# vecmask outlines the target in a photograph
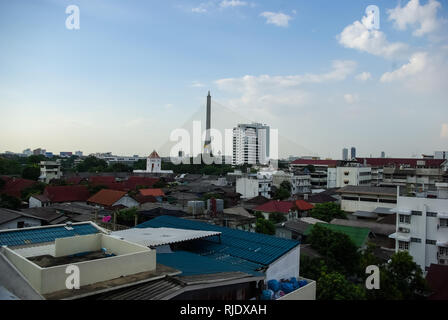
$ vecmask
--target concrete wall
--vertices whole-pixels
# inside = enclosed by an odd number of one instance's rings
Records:
[[[274,280],[288,279],[292,277],[299,277],[300,257],[300,246],[297,246],[279,259],[270,264],[266,272],[266,276],[265,281]]]
[[[29,208],[38,207],[42,207],[42,202],[39,200],[33,197],[30,197],[29,200]]]
[[[56,256],[64,256],[81,252],[98,250],[103,247],[118,255],[116,256],[71,264],[78,267],[80,271],[80,285],[83,286],[143,272],[152,271],[156,269],[156,251],[143,246],[126,241],[113,238],[109,236],[101,234],[96,235],[78,236],[56,240],[55,249]],[[69,275],[65,272],[68,265],[54,266],[55,267],[42,268],[8,248],[5,248],[5,255],[29,282],[34,289],[42,294],[50,293],[66,289],[66,280]]]
[[[126,195],[113,204],[114,206],[121,205],[122,205],[129,208],[138,206],[139,204],[137,201]]]
[[[301,280],[303,279],[308,281],[307,285],[296,290],[276,300],[316,300],[316,282],[313,280],[302,278],[298,279]]]
[[[364,201],[346,200],[342,199],[341,202],[341,208],[343,211],[350,212],[355,212],[359,210],[362,211],[367,211],[371,212],[374,211],[377,207],[394,208],[396,207],[396,204],[391,203],[377,202]]]

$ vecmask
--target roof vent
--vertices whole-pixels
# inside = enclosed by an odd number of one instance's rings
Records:
[[[65,224],[65,229],[68,230],[74,230],[72,226],[72,222],[71,221],[67,221],[66,226]]]

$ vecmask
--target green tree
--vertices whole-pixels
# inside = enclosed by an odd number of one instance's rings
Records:
[[[270,221],[275,224],[283,222],[287,220],[284,214],[283,213],[275,212],[269,214],[269,221]]]
[[[8,194],[1,194],[0,197],[0,206],[1,208],[14,209],[12,210],[20,209],[21,205],[21,200],[15,197],[7,195]]]
[[[429,290],[421,268],[413,260],[407,251],[399,251],[392,256],[390,262],[380,267],[380,290],[369,290],[368,295],[370,299],[399,299],[408,300],[423,299]]]
[[[104,185],[98,185],[92,186],[94,185],[89,185],[88,188],[89,194],[92,195],[93,195],[99,192],[100,190],[104,189],[108,189],[108,187]]]
[[[326,263],[330,269],[349,275],[356,274],[359,269],[360,255],[356,246],[350,238],[345,234],[333,231],[323,226],[317,224],[314,225],[310,235],[308,236],[307,241],[318,253],[322,255]]]
[[[104,171],[109,172],[131,172],[133,168],[123,163],[115,163],[107,167]]]
[[[347,219],[347,217],[344,211],[342,211],[339,205],[331,202],[326,202],[328,203],[316,204],[315,206],[310,212],[311,217],[328,222],[336,218],[343,219]]]
[[[280,187],[275,190],[273,197],[274,200],[284,200],[290,197],[291,196],[290,189],[287,189]]]
[[[76,166],[76,170],[79,172],[101,172],[105,171],[108,166],[106,161],[102,159],[97,158],[93,156],[88,156],[84,161],[80,163]]]
[[[365,291],[362,287],[351,282],[346,279],[342,274],[335,272],[331,272],[329,273],[323,272],[317,281],[317,287],[316,294],[318,300],[366,300]]]
[[[167,185],[166,179],[162,177],[152,186],[155,188],[165,188]]]
[[[21,164],[17,161],[12,159],[8,159],[1,157],[0,158],[0,174],[9,175],[20,174],[22,169]]]
[[[21,196],[22,200],[27,201],[28,201],[29,198],[34,195],[38,195],[43,193],[46,187],[46,184],[41,182],[36,182],[36,183],[29,187],[22,190],[21,192]]]
[[[47,158],[43,155],[30,155],[27,159],[27,163],[30,165],[36,165],[40,163],[41,161],[45,161]]]
[[[258,233],[266,234],[270,235],[274,235],[275,233],[275,226],[271,221],[264,219],[258,219],[257,218],[255,231]]]
[[[37,181],[40,175],[40,168],[36,166],[28,166],[24,168],[22,172],[22,178],[26,179],[33,180]]]

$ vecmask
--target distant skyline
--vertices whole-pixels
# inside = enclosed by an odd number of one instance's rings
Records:
[[[171,132],[202,109],[205,120],[205,101],[209,89],[215,104],[224,106],[251,121],[265,123],[298,146],[288,145],[280,151],[280,156],[305,156],[304,149],[323,158],[340,159],[342,147],[356,147],[357,155],[380,157],[383,150],[388,157],[411,157],[448,149],[448,3],[440,0],[374,1],[380,10],[380,29],[371,29],[364,9],[373,2],[354,0],[339,1],[317,0],[242,1],[216,0],[149,1],[137,0],[25,0],[21,1],[0,1],[0,115],[0,150],[17,152],[41,147],[53,152],[82,150],[85,154],[97,152],[111,152],[118,155],[146,155],[165,144]],[[77,5],[80,10],[80,30],[68,30],[65,26],[67,5]]]

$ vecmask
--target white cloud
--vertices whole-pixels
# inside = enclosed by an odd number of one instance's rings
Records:
[[[396,70],[391,72],[387,72],[383,74],[380,80],[382,82],[390,82],[402,79],[406,79],[410,76],[414,75],[424,70],[427,64],[427,52],[419,52],[414,54],[413,54],[409,60],[409,63],[405,64]]]
[[[193,81],[190,86],[190,87],[201,88],[205,86],[204,84],[198,81]]]
[[[445,124],[442,124],[440,136],[442,138],[448,138],[448,123],[443,123]]]
[[[366,52],[374,55],[386,57],[390,57],[394,56],[407,48],[407,45],[399,42],[391,43],[387,40],[386,35],[382,32],[376,29],[370,28],[372,16],[364,16],[360,21],[356,21],[352,24],[344,28],[344,29],[338,36],[339,43],[344,46],[344,47]]]
[[[259,15],[267,19],[266,23],[269,24],[273,24],[277,26],[283,27],[287,27],[289,24],[289,20],[293,19],[292,18],[292,17],[283,13],[268,12],[264,12]]]
[[[366,81],[372,78],[372,74],[371,76],[370,72],[363,72],[359,74],[355,77],[355,78],[360,81]]]
[[[207,12],[207,9],[203,6],[199,5],[201,6],[194,8],[192,8],[192,12],[199,13],[203,13]]]
[[[352,104],[353,104],[359,101],[359,96],[356,94],[345,94],[344,97],[344,99],[347,103]]]
[[[247,75],[240,78],[232,78],[220,79],[214,82],[219,89],[226,92],[230,95],[235,95],[227,100],[225,104],[236,110],[250,114],[256,114],[266,116],[274,116],[279,114],[279,107],[283,110],[295,110],[299,107],[310,101],[310,94],[300,87],[303,84],[318,84],[336,81],[342,81],[355,71],[356,67],[356,62],[352,61],[334,61],[331,70],[325,73],[319,74],[307,74],[283,76],[260,75],[260,76]]]
[[[434,0],[429,0],[426,5],[420,5],[419,0],[411,0],[402,8],[400,4],[394,9],[390,9],[387,11],[389,15],[389,20],[394,21],[394,26],[400,30],[406,30],[408,26],[412,27],[415,29],[413,33],[414,36],[421,36],[434,31],[438,28],[441,22],[437,18],[437,11],[441,8],[441,4]]]
[[[248,5],[248,3],[243,1],[237,0],[224,0],[220,3],[220,7],[223,8],[231,7],[246,6]]]

